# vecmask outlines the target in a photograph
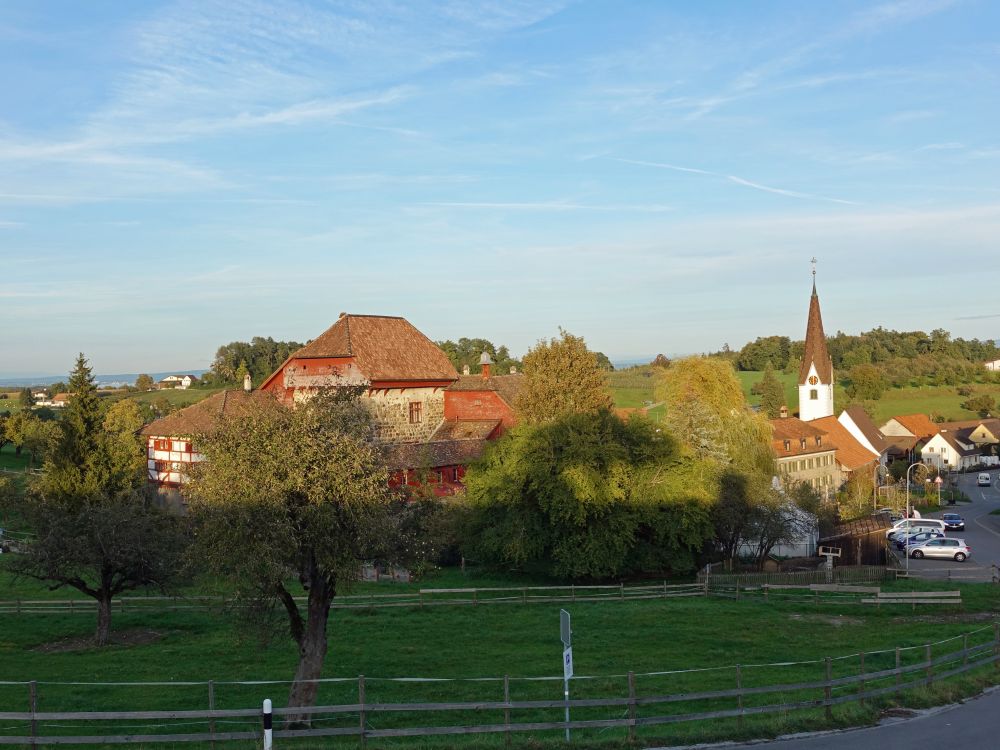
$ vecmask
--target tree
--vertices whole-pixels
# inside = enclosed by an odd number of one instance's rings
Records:
[[[498,441],[466,474],[467,494],[473,515],[472,527],[466,543],[469,553],[489,564],[576,579],[604,578],[644,572],[688,572],[694,569],[696,554],[711,532],[708,516],[709,493],[694,480],[690,465],[681,462],[676,442],[657,431],[655,423],[638,417],[624,422],[607,409],[596,412],[568,413],[541,424],[520,424]]]
[[[852,368],[848,374],[849,382],[845,390],[849,398],[862,400],[879,400],[887,385],[882,371],[879,366],[868,364],[861,364]]]
[[[770,419],[779,418],[781,409],[785,405],[784,388],[778,380],[769,362],[762,378],[752,387],[751,392],[761,397],[761,409]]]
[[[384,555],[394,534],[390,512],[394,494],[390,489],[371,413],[359,399],[361,390],[350,387],[329,388],[293,410],[264,395],[249,402],[241,414],[224,418],[214,431],[195,438],[207,460],[198,465],[185,491],[197,529],[196,557],[203,569],[231,580],[255,623],[265,628],[274,624],[271,614],[276,606],[283,610],[289,634],[298,646],[298,664],[288,699],[289,707],[313,705],[326,653],[329,609],[336,594],[356,578],[361,562]],[[304,611],[286,586],[292,573],[307,593]],[[308,721],[307,715],[291,715],[288,722]]]
[[[19,393],[18,401],[19,405],[22,409],[31,409],[34,405],[34,400],[30,388],[23,388]]]
[[[995,408],[995,401],[993,397],[987,394],[981,394],[969,398],[961,404],[962,408],[971,411],[978,413],[980,417],[986,418]]]
[[[249,374],[249,370],[245,361],[241,361],[235,373],[235,378],[237,383],[240,384],[244,383],[246,378]]]
[[[270,337],[265,338],[257,336],[252,338],[250,342],[233,341],[218,348],[211,369],[210,381],[242,385],[242,374],[237,378],[237,371],[241,363],[245,365],[255,382],[261,382],[272,373],[295,351],[301,348],[303,344],[293,341],[276,341]]]
[[[481,371],[480,360],[481,356],[484,351],[489,354],[493,363],[493,373],[498,374],[508,373],[511,367],[520,368],[521,362],[513,358],[505,344],[497,347],[489,340],[482,338],[468,338],[462,337],[457,342],[450,340],[434,342],[445,353],[457,371],[461,372],[465,366],[469,367],[471,373],[476,374]]]
[[[671,363],[670,359],[665,356],[665,355],[661,353],[656,355],[656,356],[650,364],[654,367],[665,369],[669,367]]]
[[[155,384],[153,378],[147,374],[141,374],[136,378],[135,385],[136,389],[143,392],[152,390]]]
[[[147,586],[164,587],[175,573],[183,539],[180,520],[154,507],[145,482],[144,454],[136,433],[142,424],[137,406],[128,400],[117,403],[104,415],[86,359],[80,354],[70,382],[75,394],[59,422],[38,422],[38,440],[49,442],[41,477],[29,486],[27,497],[16,506],[37,537],[10,565],[14,573],[48,582],[53,589],[69,586],[98,601],[96,642],[100,647],[109,643],[112,598],[124,591]]]
[[[523,362],[525,382],[518,396],[515,407],[519,420],[529,425],[549,421],[570,413],[583,412],[595,412],[612,406],[607,373],[601,367],[595,354],[586,348],[585,340],[560,328],[560,337],[540,342],[525,355]]]

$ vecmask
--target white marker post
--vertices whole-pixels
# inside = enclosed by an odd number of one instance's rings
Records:
[[[573,662],[571,640],[571,621],[570,614],[565,610],[560,610],[560,636],[564,646],[563,655],[564,687],[565,713],[565,720],[566,724],[565,733],[565,738],[568,743],[570,740],[570,732],[569,723],[570,719],[569,706],[569,681],[573,674]]]
[[[273,741],[272,734],[273,729],[272,714],[272,701],[266,698],[263,702],[263,732],[264,736],[263,745],[263,750],[272,750],[272,745]]]

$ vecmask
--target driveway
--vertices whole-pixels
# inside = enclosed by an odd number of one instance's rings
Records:
[[[957,512],[966,519],[966,528],[965,532],[949,532],[947,536],[965,539],[972,549],[972,556],[964,564],[948,560],[909,559],[909,574],[930,579],[969,582],[988,582],[992,580],[994,563],[1000,565],[1000,515],[990,515],[991,511],[1000,509],[1000,490],[995,483],[989,487],[976,487],[976,472],[958,476],[958,487],[972,499],[972,503],[960,503],[955,506],[945,506],[938,512],[924,514],[925,517],[939,517],[946,512]],[[1000,474],[996,469],[990,472],[995,481]],[[905,567],[906,559],[899,553],[900,564]]]

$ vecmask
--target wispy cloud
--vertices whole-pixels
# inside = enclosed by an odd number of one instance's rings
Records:
[[[954,318],[954,320],[959,321],[978,320],[993,319],[1000,318],[1000,312],[995,314],[987,314],[967,316],[959,316]]]
[[[458,208],[515,210],[538,211],[562,211],[643,212],[660,213],[674,210],[674,207],[666,205],[624,204],[592,204],[555,201],[529,202],[479,202],[457,201],[439,201],[435,202],[422,202],[416,205]]]
[[[0,220],[0,228],[15,228],[25,226],[22,222],[11,221],[5,220]]]
[[[616,158],[615,161],[643,166],[716,177],[744,187],[792,198],[830,202],[847,205],[861,205],[855,201],[784,189],[755,182],[738,176],[724,174],[707,170],[664,163],[620,158]]]

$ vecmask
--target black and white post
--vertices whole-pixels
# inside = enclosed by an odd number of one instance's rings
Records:
[[[569,681],[573,674],[573,662],[571,640],[571,615],[565,610],[560,610],[560,636],[564,647],[563,654],[565,717],[565,741],[570,742],[570,732],[569,723],[570,719],[569,704]]]
[[[263,701],[263,710],[262,714],[263,724],[263,750],[272,750],[273,736],[272,737],[273,727],[272,702],[269,698]]]

